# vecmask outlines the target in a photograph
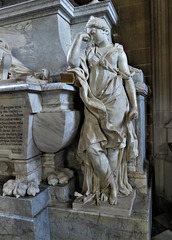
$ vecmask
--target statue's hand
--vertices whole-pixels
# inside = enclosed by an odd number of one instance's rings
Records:
[[[86,42],[90,42],[91,40],[91,39],[90,35],[84,32],[80,32],[78,35],[78,39],[79,37],[82,41]]]
[[[134,119],[137,119],[138,117],[138,111],[136,107],[134,107],[134,109],[133,107],[129,113],[128,118],[128,122],[129,122]]]

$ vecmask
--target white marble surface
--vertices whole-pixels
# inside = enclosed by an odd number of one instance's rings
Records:
[[[96,3],[92,4],[88,4],[81,6],[75,7],[74,10],[74,18],[72,19],[72,23],[80,23],[85,22],[85,24],[88,20],[89,16],[93,15],[99,17],[103,17],[103,15],[111,28],[112,26],[112,25],[117,23],[118,17],[117,13],[111,1],[107,0],[103,1],[100,1]]]
[[[73,200],[73,197],[75,189],[75,178],[73,178],[68,182],[70,183],[64,184],[59,184],[55,186],[49,186],[49,191],[51,200],[51,204],[56,204],[60,202],[69,202],[72,198]]]
[[[137,193],[146,194],[148,193],[148,176],[147,169],[145,173],[133,172],[129,172],[128,177],[129,177],[129,181],[132,186],[137,192]]]
[[[60,111],[62,112],[43,113],[39,113],[35,115],[34,114],[33,131],[33,135],[35,143],[38,149],[43,152],[53,153],[58,151],[71,144],[78,131],[78,129],[80,121],[80,112],[78,111]]]
[[[40,18],[34,18],[30,20],[21,22],[21,18],[18,23],[13,23],[13,22],[9,25],[1,26],[0,29],[1,38],[2,38],[11,46],[13,56],[20,60],[23,64],[34,72],[39,72],[46,67],[50,71],[51,75],[53,75],[66,70],[67,66],[66,60],[66,56],[64,51],[70,43],[70,30],[68,33],[69,37],[69,41],[63,41],[60,38],[60,32],[59,28],[58,21],[62,22],[62,16],[53,15],[43,16]],[[68,23],[63,23],[64,27],[62,25],[62,29],[65,27],[67,31],[69,27],[67,28]]]
[[[66,239],[75,240],[77,239],[82,240],[88,240],[92,239],[105,240],[125,240],[123,239],[132,240],[150,240],[148,213],[149,214],[148,206],[151,201],[145,201],[145,198],[142,196],[140,201],[131,217],[123,216],[111,216],[107,214],[93,213],[85,211],[77,211],[63,205],[49,206],[50,222],[50,226],[51,236],[52,240],[61,239],[68,240]],[[143,212],[143,205],[145,210]]]
[[[28,93],[29,102],[31,110],[32,113],[36,113],[41,111],[42,110],[42,106],[41,102],[42,102],[41,96],[40,94],[32,93]]]
[[[0,152],[1,156],[8,157],[14,159],[26,159],[30,158],[39,154],[39,150],[35,146],[32,135],[32,123],[33,119],[32,110],[29,100],[28,93],[24,92],[2,93],[1,96],[1,145]],[[2,140],[3,136],[6,139]]]
[[[43,85],[41,85],[41,89],[42,91],[53,90],[65,90],[70,91],[77,92],[77,90],[74,86],[59,82],[55,82],[57,83],[51,83]]]
[[[48,84],[43,88],[43,92],[41,93],[42,101],[42,108],[41,112],[58,112],[64,110],[74,110],[75,108],[75,106],[74,106],[79,100],[79,95],[77,89],[76,89],[72,86],[65,84],[58,83],[54,84]]]
[[[73,7],[69,1],[65,0],[57,0],[53,1],[49,0],[41,1],[43,0],[32,0],[15,5],[0,9],[0,34],[3,39],[7,41],[12,49],[12,54],[26,66],[34,72],[39,72],[42,68],[46,68],[50,70],[51,76],[61,72],[66,72],[67,67],[66,56],[72,42],[74,36],[81,30],[83,31],[85,23],[91,15],[100,16],[105,18],[110,26],[111,26],[117,22],[117,15],[115,10],[111,1],[101,1],[96,4],[86,5],[78,7]]]
[[[28,19],[33,18],[33,16],[39,17],[44,16],[51,14],[55,14],[57,13],[57,9],[61,10],[61,14],[67,13],[67,14],[66,18],[69,19],[69,17],[73,16],[74,7],[72,5],[69,1],[65,0],[53,0],[55,1],[49,0],[43,0],[45,1],[39,0],[33,0],[28,2],[24,2],[20,4],[15,5],[0,9],[0,17],[1,25],[2,25],[13,22],[21,21],[21,17],[24,20]]]
[[[77,95],[77,90],[72,86],[61,83],[51,83],[44,85],[34,85],[26,83],[20,84],[8,82],[8,85],[1,85],[2,89],[1,96],[1,106],[0,110],[1,124],[1,147],[0,152],[1,156],[7,157],[7,160],[13,159],[14,171],[15,172],[7,171],[9,167],[4,161],[4,159],[0,159],[5,173],[15,176],[17,180],[6,184],[4,188],[4,194],[12,194],[18,197],[27,194],[35,195],[39,191],[39,187],[34,185],[33,179],[38,185],[42,179],[42,169],[43,171],[43,178],[49,176],[51,172],[55,172],[56,175],[60,174],[55,170],[55,158],[51,156],[51,161],[47,160],[47,155],[45,158],[47,163],[44,162],[42,167],[42,161],[39,155],[41,150],[43,152],[54,153],[67,146],[71,143],[77,134],[80,121],[80,112],[75,110],[74,107],[75,95]],[[63,171],[63,176],[56,176],[59,183],[69,182],[67,181],[71,178]],[[7,136],[8,133],[15,139],[14,144],[10,142]],[[34,118],[39,119],[39,124],[35,123]],[[5,88],[6,86],[10,86],[10,93]],[[10,144],[2,141],[4,137],[4,141],[8,140]],[[47,113],[45,108],[44,103],[47,107]]]
[[[10,196],[12,195],[16,197],[16,198],[23,197],[27,194],[28,195],[34,196],[38,193],[40,192],[39,185],[34,181],[32,181],[28,182],[27,180],[17,179],[15,180],[8,180],[3,186],[3,196]]]
[[[21,179],[29,181],[33,181],[34,180],[38,185],[41,182],[42,178],[42,164],[41,157],[39,156],[37,156],[30,159],[22,160],[13,160],[15,170],[15,174],[17,179]]]
[[[80,85],[80,96],[84,105],[84,114],[85,118],[82,127],[78,147],[78,154],[81,158],[83,162],[83,171],[84,179],[82,191],[83,197],[82,199],[84,203],[94,198],[104,201],[108,200],[111,205],[117,205],[117,196],[119,192],[127,196],[131,194],[132,188],[128,182],[127,171],[127,162],[138,156],[138,144],[137,137],[135,133],[132,121],[138,118],[138,112],[135,86],[132,77],[134,73],[128,65],[127,57],[122,45],[115,43],[114,45],[109,37],[111,30],[106,19],[98,17],[91,16],[85,26],[86,32],[81,31],[76,36],[74,40],[67,56],[69,71],[74,72]],[[85,49],[84,54],[82,50],[82,42],[89,43],[93,41],[94,45]]]
[[[33,197],[29,196],[16,199],[15,197],[0,196],[0,239],[3,240],[22,240],[20,239],[27,240],[41,240],[43,239],[50,240],[50,233],[49,228],[48,213],[47,206],[50,200],[48,189],[43,188],[41,192],[37,196]]]
[[[20,83],[12,82],[7,80],[5,83],[0,82],[0,92],[6,92],[19,91],[30,90],[37,91],[41,91],[41,86],[37,84],[38,85],[25,83]]]
[[[2,92],[7,91],[5,92],[14,91],[22,91],[26,90],[35,91],[41,92],[39,91],[56,90],[65,90],[70,91],[77,92],[77,90],[74,86],[59,82],[53,83],[49,83],[41,85],[40,84],[24,83],[20,83],[16,80],[18,79],[13,79],[9,80],[4,80],[0,81],[0,92]]]
[[[72,43],[71,40],[71,26],[68,21],[65,21],[61,16],[57,15],[58,22],[59,36],[60,43],[64,52],[64,53],[66,56]]]
[[[99,2],[95,4],[83,5],[84,6],[74,7],[69,1],[65,0],[54,0],[53,2],[50,0],[31,0],[33,1],[26,2],[12,6],[0,9],[0,25],[7,24],[11,23],[13,18],[13,22],[16,22],[22,19],[23,20],[27,20],[31,18],[34,16],[38,17],[45,16],[48,14],[54,14],[59,10],[60,15],[63,15],[63,18],[69,21],[72,19],[72,23],[81,21],[82,23],[83,19],[86,21],[89,19],[85,16],[95,15],[96,12],[100,15],[102,12],[107,14],[107,18],[109,19],[109,22],[112,21],[116,23],[118,17],[113,5],[111,1],[106,0],[106,1]],[[95,10],[96,7],[96,11]]]
[[[145,97],[146,97],[148,93],[148,89],[145,83],[144,82],[144,76],[142,70],[138,69],[132,67],[132,68],[135,72],[135,75],[133,76],[133,80],[135,84],[137,96],[138,114],[138,119],[137,119],[134,121],[135,129],[138,139],[139,156],[136,159],[135,168],[136,166],[136,172],[144,173],[144,165],[146,158],[146,147],[145,145],[146,141],[145,118]]]
[[[114,206],[111,205],[107,202],[99,201],[97,205],[96,205],[95,201],[92,201],[88,203],[83,204],[81,201],[75,200],[74,199],[73,206],[72,204],[74,210],[81,211],[91,212],[95,213],[106,214],[113,216],[131,216],[133,209],[133,205],[135,201],[136,195],[136,191],[133,191],[129,196],[125,197],[124,196],[120,194],[118,197],[118,204]]]

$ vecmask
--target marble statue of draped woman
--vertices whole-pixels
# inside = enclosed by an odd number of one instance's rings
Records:
[[[128,195],[132,192],[132,186],[128,183],[127,170],[127,163],[131,158],[135,158],[138,154],[137,145],[137,140],[131,120],[137,117],[137,106],[135,88],[132,78],[133,72],[129,69],[126,55],[121,45],[111,43],[108,37],[109,29],[105,21],[102,19],[92,17],[87,24],[87,34],[81,33],[77,36],[72,46],[68,56],[68,61],[71,68],[69,71],[75,72],[80,85],[80,95],[85,107],[84,110],[85,119],[81,131],[78,149],[78,153],[83,161],[83,169],[84,179],[82,191],[84,202],[95,197],[104,201],[109,200],[110,204],[117,204],[117,192]],[[95,42],[95,46],[83,51],[80,50],[80,42],[90,38]],[[131,105],[131,111],[129,107],[129,101]],[[77,53],[79,58],[77,59]]]

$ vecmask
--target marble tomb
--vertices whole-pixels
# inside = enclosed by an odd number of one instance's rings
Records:
[[[12,239],[16,240],[69,239],[73,240],[78,239],[122,239],[146,239],[150,239],[151,215],[151,191],[148,170],[149,166],[146,160],[145,149],[145,97],[148,93],[148,89],[144,82],[144,76],[142,70],[131,68],[135,72],[133,79],[135,85],[138,110],[138,119],[133,119],[133,124],[138,140],[138,156],[127,163],[129,182],[134,190],[129,196],[118,195],[118,201],[117,205],[88,206],[74,200],[74,192],[81,190],[83,178],[80,159],[77,153],[78,138],[83,117],[83,105],[79,97],[79,93],[76,81],[76,75],[67,73],[67,54],[76,35],[83,30],[90,16],[103,17],[110,28],[117,22],[118,16],[110,0],[74,7],[68,0],[43,1],[39,0],[32,1],[25,1],[0,8],[0,38],[3,39],[0,46],[1,62],[6,63],[5,67],[1,64],[0,94],[1,98],[0,111],[0,180],[7,185],[1,187],[0,204],[0,223],[2,227],[0,231],[0,239],[5,240]],[[16,76],[13,72],[14,58],[18,60],[24,71]],[[83,50],[87,44],[82,44]]]

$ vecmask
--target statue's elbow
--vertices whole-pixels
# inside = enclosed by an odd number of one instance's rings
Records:
[[[72,68],[76,67],[75,66],[72,61],[67,61],[68,66]]]
[[[73,60],[69,59],[67,59],[67,63],[69,67],[74,68],[79,67],[79,65],[78,61]]]

